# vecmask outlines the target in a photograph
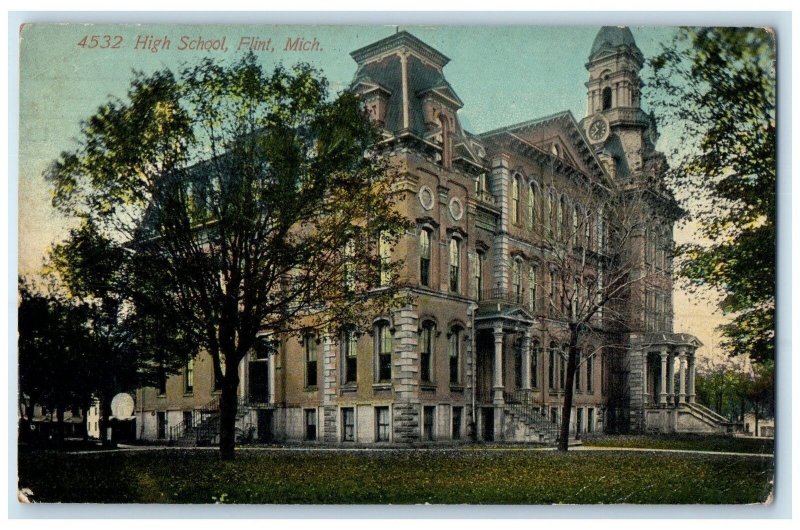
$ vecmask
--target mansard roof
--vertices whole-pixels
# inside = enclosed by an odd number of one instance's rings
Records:
[[[406,31],[400,31],[390,36],[351,52],[351,56],[360,66],[369,60],[391,52],[398,49],[405,48],[418,54],[427,60],[433,63],[440,69],[444,67],[450,60],[449,58],[437,50]]]

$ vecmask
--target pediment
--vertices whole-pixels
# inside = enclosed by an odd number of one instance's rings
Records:
[[[543,157],[554,163],[560,161],[570,167],[584,174],[607,182],[608,176],[600,162],[597,158],[582,129],[570,112],[562,112],[557,114],[484,133],[480,136],[482,140],[500,142],[511,140],[518,143],[520,148],[532,148],[538,156]]]

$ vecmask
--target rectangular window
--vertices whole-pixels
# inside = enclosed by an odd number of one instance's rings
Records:
[[[355,251],[355,244],[353,240],[348,240],[344,247],[344,258],[345,262],[344,273],[344,285],[346,290],[352,290],[355,286],[355,267],[354,263]]]
[[[160,410],[157,414],[157,435],[158,439],[166,439],[167,423],[166,413]]]
[[[193,427],[193,415],[192,411],[183,411],[183,422],[184,430],[191,430]]]
[[[456,385],[460,383],[460,341],[461,337],[460,333],[460,329],[456,327],[452,329],[448,340],[449,374],[449,380],[451,385]]]
[[[190,394],[193,392],[194,376],[194,359],[190,359],[187,363],[184,372],[184,390],[186,394]]]
[[[576,413],[576,434],[581,434],[583,431],[583,408],[579,407],[578,406]]]
[[[555,390],[556,370],[556,349],[555,345],[551,343],[549,351],[548,368],[548,387],[550,391]]]
[[[528,288],[528,306],[531,311],[536,311],[536,297],[537,293],[536,282],[537,281],[536,274],[536,269],[532,264],[529,269]]]
[[[574,379],[575,379],[574,384],[576,392],[582,392],[582,380],[581,376],[582,372],[581,360],[582,352],[579,350],[577,354],[576,367]]]
[[[520,267],[520,263],[516,258],[512,262],[512,294],[514,303],[521,303],[521,282]]]
[[[310,335],[304,337],[305,347],[306,381],[306,387],[317,387],[317,345],[316,338]]]
[[[381,442],[389,442],[389,407],[375,407],[376,427],[376,441]]]
[[[382,233],[379,238],[378,247],[380,263],[380,276],[379,280],[381,286],[385,286],[389,284],[391,279],[391,275],[389,269],[390,254],[391,250],[387,237]]]
[[[434,419],[435,407],[431,406],[425,406],[423,414],[423,426],[424,430],[423,435],[423,439],[428,441],[432,441],[435,439],[434,432]]]
[[[351,442],[355,441],[355,427],[354,408],[342,408],[342,440],[346,442]]]
[[[564,347],[561,352],[559,356],[559,361],[560,383],[560,389],[563,390],[566,388],[566,360],[563,354],[566,352],[566,348]]]
[[[555,272],[551,270],[550,275],[550,302],[548,308],[549,317],[553,317],[555,312],[556,302],[558,296],[557,287],[557,276]]]
[[[452,407],[452,440],[460,440],[461,438],[463,407]]]
[[[558,423],[558,414],[557,410],[559,410],[555,407],[551,407],[550,410],[551,423],[556,424]]]
[[[158,379],[158,395],[163,397],[166,393],[166,385],[167,379],[166,374],[163,368],[159,369],[157,377]]]
[[[424,382],[432,382],[433,344],[434,326],[430,323],[423,324],[421,339],[420,371],[421,381]]]
[[[527,224],[528,230],[533,230],[535,217],[535,191],[534,186],[532,183],[528,190],[527,213]]]
[[[317,439],[317,411],[314,409],[307,409],[304,411],[305,419],[305,439],[309,441],[313,441]]]
[[[483,284],[483,267],[484,253],[478,251],[476,254],[475,266],[474,289],[474,298],[477,300],[481,300],[482,296]]]
[[[593,392],[594,364],[594,358],[595,360],[594,354],[587,358],[586,367],[587,376],[586,385],[586,389],[587,393],[592,394]]]
[[[342,340],[342,352],[344,372],[343,377],[344,384],[353,384],[357,382],[357,338],[356,333],[352,330],[348,330],[344,332]]]
[[[376,382],[391,382],[391,365],[392,343],[392,338],[388,321],[382,321],[376,325],[374,336],[374,345],[376,368]]]
[[[587,427],[586,429],[588,433],[590,433],[594,431],[594,408],[588,408],[587,411]]]
[[[420,283],[424,286],[430,286],[430,269],[431,257],[430,232],[425,229],[420,229]]]
[[[531,364],[531,384],[532,388],[538,388],[539,384],[538,377],[538,369],[539,363],[540,347],[538,341],[534,341],[532,345]]]
[[[449,244],[450,268],[450,276],[449,280],[450,291],[457,293],[459,292],[460,284],[460,245],[458,239],[452,238]]]

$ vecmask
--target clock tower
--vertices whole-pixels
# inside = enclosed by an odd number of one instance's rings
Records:
[[[655,152],[656,128],[652,117],[641,109],[641,92],[642,83],[639,75],[644,63],[644,56],[637,46],[629,27],[604,26],[600,29],[593,43],[586,67],[589,73],[589,79],[587,83],[587,116],[581,121],[587,137],[612,177],[623,179],[637,178],[656,169],[649,162]]]

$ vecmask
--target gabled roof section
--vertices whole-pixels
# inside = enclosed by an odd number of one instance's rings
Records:
[[[498,141],[505,137],[535,150],[541,155],[554,158],[550,147],[555,141],[562,147],[568,148],[560,159],[573,169],[596,178],[601,184],[606,185],[610,184],[611,180],[585,136],[584,132],[570,111],[563,111],[551,115],[496,129],[480,134],[479,138],[485,142]],[[536,140],[536,133],[554,125],[558,126],[559,132],[556,138],[550,138],[543,143]]]

